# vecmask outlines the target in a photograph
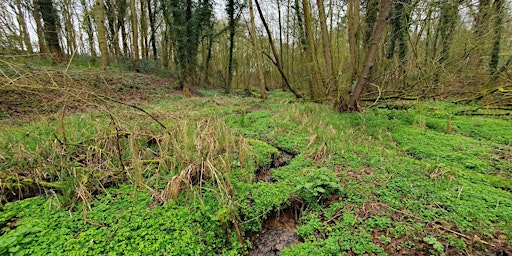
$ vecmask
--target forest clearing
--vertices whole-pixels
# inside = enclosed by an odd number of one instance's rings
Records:
[[[265,0],[185,0],[6,0],[0,2],[0,255],[501,255],[512,255],[512,102],[510,1],[501,0],[400,1],[390,0],[347,1]]]

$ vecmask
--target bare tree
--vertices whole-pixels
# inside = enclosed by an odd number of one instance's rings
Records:
[[[23,43],[25,44],[26,49],[29,54],[33,54],[33,50],[26,24],[23,10],[21,0],[16,0],[16,4],[19,26],[20,24],[21,35],[23,39]]]
[[[38,38],[39,52],[41,53],[45,53],[47,52],[46,47],[44,36],[44,31],[42,23],[42,19],[40,14],[39,1],[40,0],[33,0],[33,4],[32,13],[35,21],[36,27],[36,31]]]
[[[320,29],[321,33],[323,50],[326,67],[327,77],[327,84],[326,82],[327,87],[325,91],[328,96],[336,83],[336,81],[333,72],[334,67],[333,66],[331,50],[330,45],[330,41],[327,26],[325,10],[324,4],[324,0],[316,0],[317,4],[320,23]]]
[[[361,93],[364,88],[368,87],[369,83],[369,75],[374,63],[376,53],[379,45],[381,41],[382,35],[385,28],[392,4],[392,0],[382,0],[380,4],[380,9],[377,21],[369,39],[368,43],[368,47],[362,69],[359,75],[358,79],[348,103],[348,111],[360,111],[361,109],[360,103],[361,99]]]
[[[97,21],[97,25],[98,41],[101,54],[101,66],[104,67],[108,67],[110,64],[109,54],[108,50],[108,46],[106,37],[105,18],[105,8],[103,0],[96,0],[96,4],[95,9],[96,7]]]
[[[266,98],[265,84],[265,80],[262,69],[260,61],[260,57],[262,53],[261,48],[258,41],[257,40],[255,20],[254,10],[253,5],[253,1],[249,0],[250,23],[250,25],[248,24],[251,39],[251,43],[253,47],[253,52],[255,56],[256,70],[258,77],[260,92],[262,98]]]
[[[302,98],[302,96],[297,93],[291,86],[287,77],[283,70],[278,53],[272,38],[272,34],[266,21],[262,11],[259,3],[258,0],[255,0],[256,6],[261,20],[265,28],[269,42],[274,58],[272,61],[277,68],[288,89],[298,98]]]
[[[132,25],[132,40],[133,50],[132,50],[134,61],[135,59],[135,68],[138,72],[140,69],[140,57],[139,53],[138,34],[138,18],[136,9],[135,0],[130,0],[131,23]]]

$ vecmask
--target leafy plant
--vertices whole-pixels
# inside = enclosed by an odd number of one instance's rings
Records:
[[[435,237],[429,236],[427,236],[423,238],[424,241],[433,247],[433,250],[430,250],[430,252],[436,255],[444,255],[444,247]]]
[[[296,188],[295,189],[295,193],[304,199],[307,203],[312,204],[318,204],[320,200],[325,199],[330,195],[339,192],[343,190],[337,179],[335,173],[330,170],[326,168],[320,168],[318,169],[306,169],[302,171],[306,175],[300,179]]]

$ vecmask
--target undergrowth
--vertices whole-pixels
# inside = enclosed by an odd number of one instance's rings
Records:
[[[184,98],[180,95],[145,107],[160,124],[146,114],[128,106],[115,106],[79,114],[58,113],[38,121],[1,121],[0,150],[3,198],[13,200],[25,193],[42,196],[3,204],[0,216],[0,254],[31,255],[57,253],[88,255],[129,253],[135,255],[173,254],[178,255],[247,254],[250,249],[249,235],[260,230],[263,222],[271,213],[291,206],[300,208],[297,232],[303,242],[283,250],[283,255],[394,254],[492,254],[500,250],[509,250],[512,239],[512,141],[512,121],[501,116],[466,116],[459,105],[442,102],[418,102],[404,109],[375,108],[360,114],[339,113],[327,106],[305,102],[295,102],[286,92],[270,92],[268,101],[230,96]],[[285,165],[271,169],[273,183],[255,180],[255,171],[268,167],[285,151],[296,156]]]

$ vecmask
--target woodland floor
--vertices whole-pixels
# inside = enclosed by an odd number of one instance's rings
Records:
[[[373,107],[362,113],[340,113],[329,106],[294,99],[290,93],[270,90],[268,100],[263,100],[239,94],[225,95],[219,91],[198,89],[190,99],[174,89],[169,79],[117,71],[87,71],[72,69],[65,72],[24,68],[18,77],[19,85],[2,87],[0,97],[0,255],[29,255],[65,254],[69,255],[334,255],[512,255],[512,123],[510,115],[469,105],[459,105],[444,101],[395,101]]]

